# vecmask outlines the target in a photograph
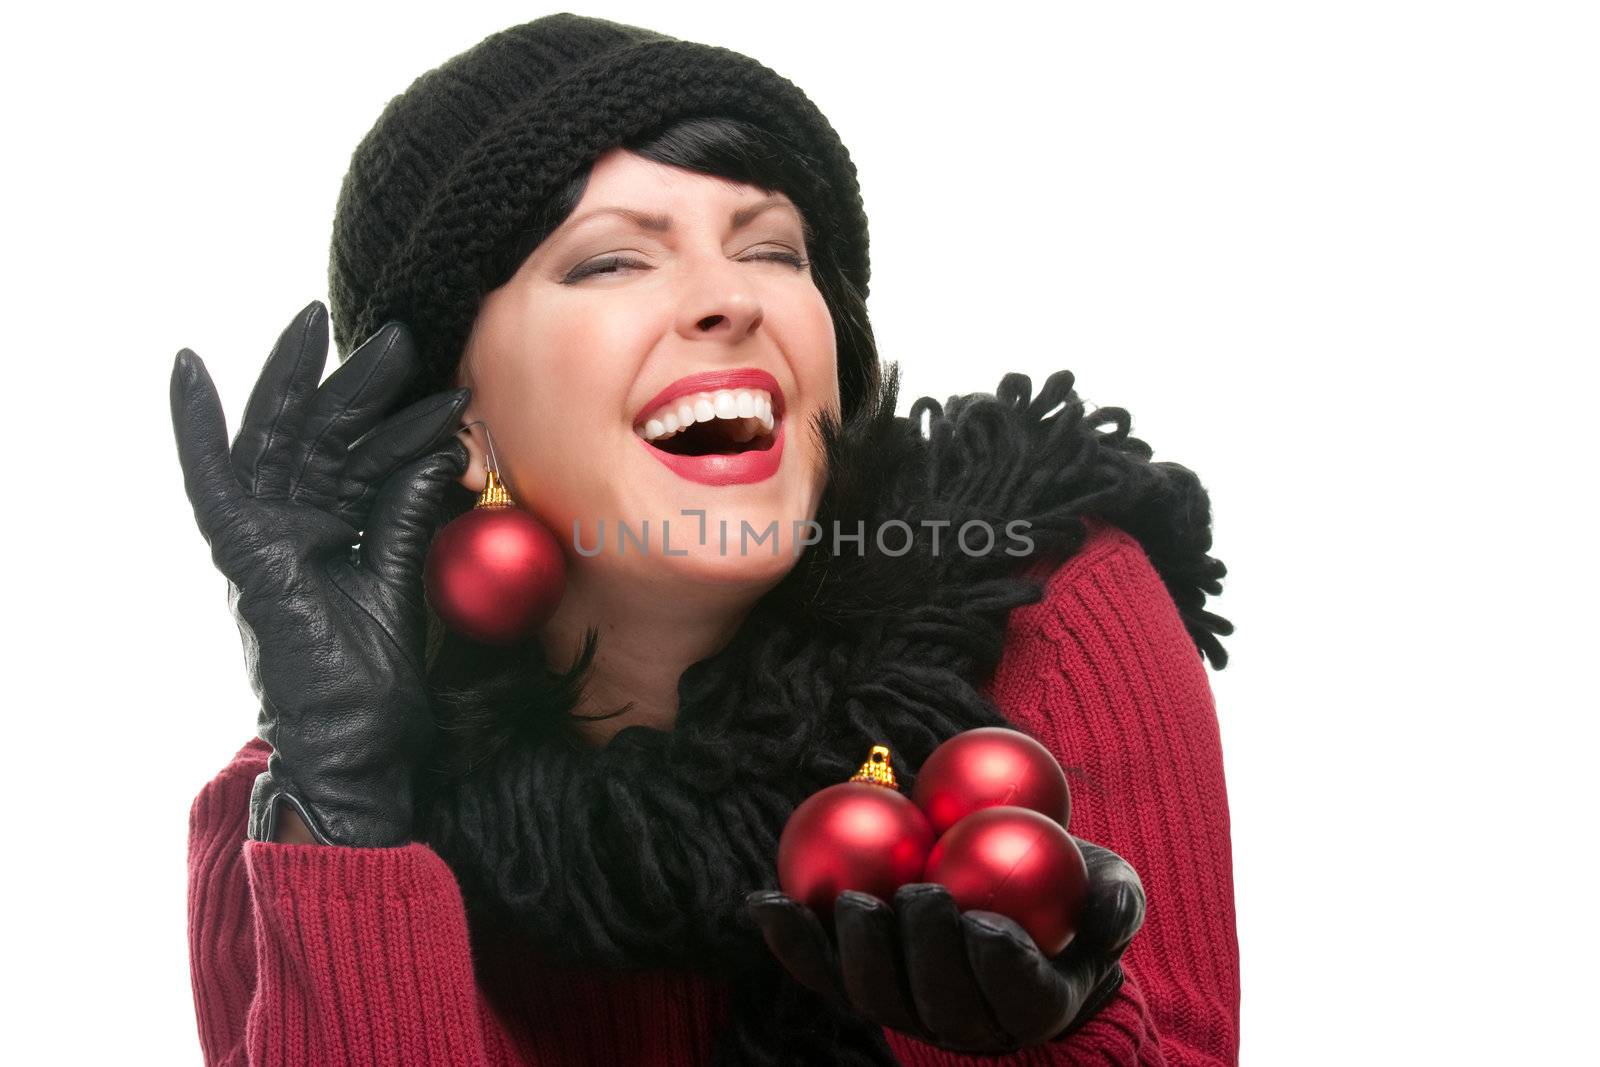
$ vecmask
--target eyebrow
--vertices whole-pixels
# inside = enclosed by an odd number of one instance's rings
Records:
[[[609,206],[596,209],[569,221],[561,227],[562,231],[574,229],[592,219],[607,215],[618,216],[645,230],[660,233],[668,232],[673,227],[673,220],[667,215],[650,213],[619,206]],[[735,211],[730,216],[733,228],[737,230],[747,225],[760,215],[773,208],[791,204],[786,198],[774,195]],[[802,228],[807,238],[812,236],[811,228],[801,215]]]

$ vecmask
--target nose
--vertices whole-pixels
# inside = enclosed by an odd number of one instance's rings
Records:
[[[748,265],[729,260],[718,248],[685,261],[683,289],[677,324],[678,334],[688,340],[703,340],[716,338],[735,343],[751,335],[761,325],[763,313],[758,291],[747,273]]]

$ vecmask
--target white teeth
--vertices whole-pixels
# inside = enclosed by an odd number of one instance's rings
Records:
[[[671,436],[697,423],[715,419],[738,420],[738,424],[729,428],[732,439],[743,444],[758,435],[772,432],[775,425],[771,395],[764,390],[754,389],[718,390],[689,397],[680,397],[652,413],[635,431],[643,440],[656,440]]]

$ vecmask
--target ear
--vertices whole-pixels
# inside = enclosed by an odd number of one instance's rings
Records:
[[[487,483],[487,452],[478,435],[481,427],[462,427],[457,433],[458,438],[464,443],[469,453],[469,462],[466,470],[459,479],[461,485],[474,494],[481,494]]]

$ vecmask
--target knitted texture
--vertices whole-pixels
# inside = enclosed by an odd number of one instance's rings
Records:
[[[489,944],[475,965],[460,890],[444,862],[425,845],[369,850],[245,841],[250,783],[266,762],[267,746],[254,738],[200,794],[191,812],[189,865],[191,962],[201,1043],[207,1064],[403,1063],[408,1064],[705,1064],[727,1013],[731,992],[725,985],[677,970],[621,971],[561,966],[527,956],[502,956]],[[999,1058],[951,1054],[890,1030],[884,1035],[900,1062],[912,1065],[1032,1064],[1217,1065],[1237,1064],[1239,985],[1227,795],[1216,712],[1202,663],[1171,595],[1138,541],[1113,525],[1089,519],[1090,537],[1048,577],[1043,598],[1011,613],[1002,661],[984,689],[1008,720],[1041,741],[1067,769],[1074,796],[1072,832],[1117,851],[1138,869],[1147,894],[1147,920],[1122,959],[1127,979],[1115,998],[1071,1038]]]
[[[613,147],[681,119],[714,116],[747,120],[771,132],[809,160],[815,175],[792,198],[816,233],[812,254],[831,257],[865,300],[869,281],[867,222],[854,164],[829,121],[797,86],[761,63],[740,53],[606,20],[559,13],[498,32],[419,78],[388,103],[356,149],[338,195],[329,265],[329,293],[334,338],[341,360],[387,321],[400,320],[411,329],[425,368],[401,404],[446,387],[484,296],[500,281],[490,276],[500,250],[520,233],[544,200]]]
[[[820,1062],[875,1067],[896,1062],[879,1028],[865,1029],[779,968],[745,904],[749,893],[778,887],[775,859],[786,818],[808,796],[851,775],[872,743],[890,747],[907,790],[933,749],[960,731],[1007,722],[977,687],[999,666],[1011,611],[1041,598],[1047,565],[1081,548],[1087,515],[1119,525],[1160,561],[1200,655],[1216,655],[1232,624],[1200,608],[1226,569],[1210,555],[1209,501],[1196,475],[1131,436],[1128,412],[1102,406],[1089,417],[1068,370],[1051,374],[1036,394],[1028,375],[1007,374],[994,392],[916,401],[909,417],[897,416],[898,365],[892,365],[883,390],[822,441],[829,476],[815,515],[823,530],[861,531],[860,552],[824,535],[748,611],[730,642],[682,671],[673,729],[624,726],[601,748],[585,745],[524,695],[538,679],[499,688],[498,714],[520,734],[465,776],[424,775],[415,834],[447,862],[458,878],[477,943],[519,938],[559,961],[624,969],[682,965],[734,983],[733,1019],[713,1061],[722,1067],[787,1067]],[[960,547],[962,533],[1002,519],[1025,527],[1031,548]],[[498,677],[496,662],[485,656],[460,673],[434,667],[429,684],[447,689]],[[446,760],[466,735],[441,697],[439,759]],[[873,536],[896,521],[912,534],[909,547]]]

